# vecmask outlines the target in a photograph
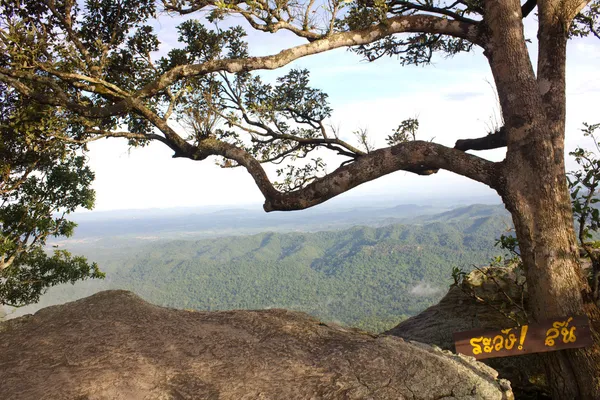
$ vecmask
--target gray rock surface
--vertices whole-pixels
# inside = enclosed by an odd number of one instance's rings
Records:
[[[5,400],[36,399],[129,399],[208,399],[212,400],[277,399],[508,399],[513,397],[508,382],[497,380],[495,371],[481,363],[419,343],[410,343],[395,337],[374,335],[333,325],[328,326],[305,314],[276,309],[257,311],[197,312],[156,307],[127,291],[106,291],[75,302],[44,309],[33,315],[0,323],[0,396]]]
[[[482,328],[489,329],[498,329],[516,326],[515,322],[504,315],[511,313],[518,314],[519,310],[506,300],[505,293],[519,305],[522,290],[519,286],[524,279],[512,268],[485,268],[494,274],[494,280],[486,279],[479,270],[472,272],[463,287],[468,286],[480,299],[484,299],[485,303],[478,302],[458,287],[452,287],[439,303],[427,309],[421,313],[404,321],[385,333],[409,340],[416,340],[435,345],[446,350],[455,351],[452,333]],[[499,372],[499,377],[510,381],[517,398],[522,399],[532,398],[537,399],[546,398],[547,390],[543,365],[539,353],[520,356],[488,359],[481,361]],[[500,309],[504,310],[504,314],[498,311]]]

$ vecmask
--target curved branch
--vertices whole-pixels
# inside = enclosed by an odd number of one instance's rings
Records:
[[[505,147],[507,146],[507,141],[504,126],[497,131],[484,137],[472,139],[467,139],[457,140],[454,148],[458,150],[464,151],[473,150],[488,150]]]
[[[177,1],[162,0],[163,5],[165,9],[165,11],[170,12],[175,12],[181,15],[185,15],[193,13],[202,9],[203,8],[210,6],[214,4],[214,2],[209,0],[204,0],[196,1],[191,5],[187,9],[177,4]],[[243,0],[237,1],[241,3]]]
[[[282,211],[304,209],[321,203],[364,183],[396,171],[402,170],[422,174],[432,174],[438,169],[444,169],[483,183],[493,188],[497,188],[501,172],[497,164],[475,156],[431,142],[417,141],[411,141],[375,151],[359,158],[355,162],[339,168],[333,172],[301,189],[287,193],[278,192],[275,196],[267,197],[264,206],[265,211],[281,210]]]
[[[465,17],[459,13],[455,11],[453,11],[451,7],[446,8],[436,7],[432,5],[428,5],[418,4],[403,0],[393,0],[389,5],[389,7],[400,6],[408,10],[415,10],[429,12],[433,13],[447,16],[459,21],[470,23],[474,23],[479,22],[473,19]],[[373,6],[375,1],[370,1],[366,3]]]
[[[128,92],[117,86],[97,77],[90,77],[82,74],[65,72],[59,71],[51,67],[48,67],[41,65],[40,69],[65,81],[73,85],[76,81],[84,81],[89,83],[84,89],[87,91],[99,94],[108,94],[117,98],[122,98],[130,96]],[[97,86],[101,86],[105,88],[104,90],[96,88]]]
[[[310,41],[313,41],[321,38],[326,35],[310,31],[307,27],[299,28],[284,20],[279,19],[276,23],[267,23],[261,24],[256,22],[255,18],[256,16],[251,12],[242,9],[238,7],[236,7],[235,11],[244,17],[249,24],[255,29],[264,32],[274,33],[280,30],[287,30],[293,33],[297,36],[305,38]]]
[[[176,153],[172,156],[175,158],[185,156],[182,154],[188,154],[193,153],[195,147],[182,138],[174,129],[170,127],[167,120],[162,118],[157,114],[144,105],[141,101],[135,99],[131,101],[131,108],[138,114],[147,120],[163,133],[164,138],[157,136],[161,139],[155,139],[164,143]],[[195,159],[202,159],[207,157],[209,155],[204,155],[194,154]]]
[[[286,49],[274,55],[241,59],[223,59],[213,60],[200,64],[176,66],[134,94],[136,98],[150,97],[183,78],[197,76],[219,71],[226,71],[230,73],[264,69],[270,70],[279,68],[299,58],[328,51],[333,49],[368,44],[390,35],[398,33],[412,33],[416,32],[441,34],[461,38],[483,47],[483,43],[478,24],[455,21],[429,15],[410,15],[390,18],[381,23],[359,31],[352,31],[333,34],[326,37],[309,43]]]
[[[0,72],[0,81],[7,83],[24,95],[44,104],[66,107],[82,115],[94,118],[99,118],[123,114],[133,109],[133,104],[145,98],[151,97],[164,90],[177,81],[184,78],[205,75],[213,72],[226,71],[232,73],[264,69],[276,69],[286,65],[295,60],[307,56],[324,52],[338,48],[369,44],[392,34],[416,32],[441,34],[462,38],[480,46],[484,45],[478,24],[455,21],[430,15],[411,15],[390,18],[377,25],[361,30],[332,34],[324,38],[284,50],[275,55],[237,59],[218,59],[199,64],[177,66],[166,72],[154,81],[127,97],[125,92],[113,93],[123,98],[110,105],[100,107],[86,106],[70,100],[65,92],[58,90],[51,95],[36,91],[14,77],[19,71],[8,71]],[[104,87],[115,90],[104,82],[100,82],[101,84],[89,89],[112,100],[117,100],[98,89]],[[94,83],[95,78],[62,74],[64,78],[84,79]],[[22,77],[26,79],[40,79],[37,77]],[[57,71],[51,71],[55,75],[59,76]]]
[[[135,140],[156,140],[168,145],[168,143],[166,139],[160,135],[152,134],[137,133],[125,131],[110,131],[95,129],[91,129],[84,132],[95,136],[79,140],[64,136],[56,135],[56,138],[65,142],[79,144],[85,144],[105,138],[125,138]]]
[[[275,189],[259,161],[254,158],[245,150],[213,138],[209,138],[199,143],[195,153],[183,156],[192,158],[200,153],[202,159],[212,155],[218,155],[235,161],[246,168],[265,197],[264,211],[288,211],[308,208],[324,202],[357,186],[393,172],[402,170],[423,175],[435,173],[439,169],[444,169],[483,183],[495,189],[499,187],[502,174],[498,164],[470,154],[435,143],[422,141],[413,141],[374,151],[358,158],[350,164],[344,165],[324,177],[318,179],[301,189],[284,193]]]
[[[23,95],[32,99],[42,104],[64,107],[86,117],[95,118],[101,118],[124,114],[131,109],[131,105],[128,99],[121,100],[113,104],[105,106],[88,106],[70,100],[65,92],[55,84],[46,79],[42,83],[53,89],[52,95],[50,95],[36,91],[15,78],[7,74],[0,71],[0,81],[5,83],[16,90]],[[39,81],[44,78],[35,76],[30,79],[33,81]]]
[[[528,0],[521,6],[522,17],[525,18],[534,10],[537,4],[537,0]]]

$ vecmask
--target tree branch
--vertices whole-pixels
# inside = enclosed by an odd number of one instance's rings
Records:
[[[135,140],[154,140],[159,141],[167,145],[169,145],[166,139],[160,135],[152,134],[135,133],[126,131],[109,131],[96,129],[92,129],[85,132],[94,136],[84,139],[79,140],[64,136],[56,135],[56,138],[69,143],[84,144],[99,140],[105,138],[125,138]]]
[[[199,143],[194,150],[180,156],[195,159],[203,159],[211,155],[217,155],[235,161],[246,168],[265,198],[264,211],[284,211],[304,209],[324,202],[359,185],[396,171],[402,170],[423,175],[430,175],[440,169],[444,169],[483,183],[495,189],[500,185],[501,173],[498,164],[464,152],[431,142],[419,141],[406,142],[390,147],[377,150],[356,159],[353,163],[342,166],[324,177],[317,179],[303,188],[285,193],[277,191],[270,181],[260,162],[245,150],[213,138],[207,138]]]
[[[309,30],[308,27],[299,28],[284,20],[278,19],[278,21],[274,23],[267,21],[262,24],[258,23],[254,19],[255,15],[251,12],[242,9],[236,6],[234,11],[242,15],[251,26],[255,29],[264,32],[274,33],[283,29],[291,32],[300,37],[306,38],[310,41],[316,40],[325,36],[326,35],[315,32]]]
[[[144,98],[152,96],[179,80],[183,78],[204,75],[212,72],[225,71],[232,73],[264,69],[270,70],[279,68],[297,59],[338,48],[354,46],[371,43],[392,34],[417,32],[442,34],[461,38],[483,47],[483,43],[478,24],[466,23],[428,15],[410,15],[390,18],[381,23],[359,31],[352,31],[333,34],[324,38],[284,50],[277,54],[263,57],[251,57],[243,59],[217,59],[200,64],[176,66],[154,81],[132,95],[137,98]]]
[[[473,150],[487,150],[505,147],[507,146],[506,136],[504,126],[497,131],[493,133],[483,137],[472,139],[467,139],[457,140],[454,148],[458,150],[464,151]]]
[[[528,0],[521,6],[522,17],[525,18],[533,11],[537,4],[537,0]]]
[[[94,118],[121,115],[131,110],[132,104],[142,99],[154,96],[182,78],[205,75],[213,72],[224,71],[232,73],[264,69],[277,69],[299,58],[339,48],[367,44],[397,33],[421,32],[442,34],[465,39],[472,43],[483,46],[483,41],[478,24],[455,21],[430,15],[411,15],[390,18],[377,25],[361,30],[332,34],[324,38],[284,50],[277,54],[263,57],[252,57],[240,59],[218,59],[199,64],[177,66],[168,71],[151,83],[129,96],[110,105],[99,107],[84,105],[70,100],[64,91],[58,90],[50,95],[35,90],[23,83],[20,79],[34,80],[40,78],[31,73],[29,77],[21,76],[17,80],[14,75],[18,73],[24,74],[24,71],[0,71],[0,81],[10,85],[24,95],[44,104],[66,107],[82,115]],[[104,88],[116,89],[105,82],[94,78],[71,74],[60,74],[56,71],[47,71],[67,79],[82,79],[91,83],[96,81],[100,84],[88,89],[113,101],[118,100],[99,89]],[[126,93],[120,91],[112,94],[122,98]]]
[[[194,153],[195,146],[192,145],[185,140],[170,127],[167,120],[162,118],[143,104],[140,100],[132,99],[131,102],[131,106],[136,112],[147,120],[163,133],[165,137],[163,138],[158,135],[159,140],[165,144],[175,152],[174,157],[181,157],[185,154],[189,154]],[[199,160],[204,159],[209,155],[199,154],[196,152],[193,159]]]
[[[193,1],[191,5],[187,8],[180,6],[176,0],[162,0],[163,6],[165,7],[165,11],[169,12],[175,12],[184,15],[190,14],[197,11],[209,6],[214,5],[214,1],[208,0],[201,0]],[[243,2],[243,0],[240,0],[233,4],[235,4]]]
[[[65,92],[55,84],[46,79],[42,83],[53,89],[52,95],[39,92],[31,88],[20,81],[4,72],[0,71],[0,81],[5,83],[13,88],[23,95],[32,99],[42,104],[64,107],[69,109],[81,115],[93,118],[100,118],[124,114],[132,108],[127,99],[122,100],[110,105],[100,107],[83,105],[70,100]],[[29,79],[33,81],[38,81],[45,78],[33,76]],[[11,75],[14,72],[10,71]]]
[[[59,71],[51,67],[40,66],[40,69],[63,80],[75,86],[74,83],[78,81],[84,81],[89,83],[83,88],[87,91],[103,95],[107,94],[117,98],[122,98],[130,96],[129,93],[121,88],[102,79],[88,76],[76,73],[71,73]],[[104,89],[97,88],[101,85]]]
[[[282,211],[304,209],[321,203],[366,182],[373,180],[390,173],[401,170],[427,175],[433,173],[439,169],[444,169],[486,184],[493,188],[497,187],[500,173],[497,164],[472,155],[431,142],[417,141],[412,141],[399,144],[392,147],[377,150],[359,158],[351,164],[341,167],[324,177],[316,180],[304,188],[292,192],[284,193],[278,192],[273,196],[267,196],[263,207],[267,211],[278,210]]]
[[[436,7],[432,5],[418,4],[403,0],[393,0],[389,5],[390,8],[392,8],[392,12],[394,11],[392,7],[396,6],[400,6],[408,10],[415,10],[428,12],[447,16],[452,18],[455,20],[470,23],[477,23],[477,21],[470,18],[465,17],[459,13],[455,11],[453,11],[451,7],[446,8]],[[374,1],[370,1],[366,3],[372,6],[376,3]]]

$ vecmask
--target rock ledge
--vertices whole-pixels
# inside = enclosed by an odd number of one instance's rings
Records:
[[[377,336],[333,325],[328,326],[305,314],[276,309],[256,311],[196,312],[156,307],[127,291],[105,291],[75,302],[43,309],[33,315],[0,323],[0,391],[4,399],[146,399],[208,399],[212,400],[269,399],[512,399],[512,393],[507,381],[497,380],[496,372],[483,364],[430,346],[389,336]]]

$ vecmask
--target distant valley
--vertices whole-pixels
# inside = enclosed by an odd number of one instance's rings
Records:
[[[304,216],[280,213],[275,220],[266,221],[247,211],[233,211],[183,216],[171,219],[156,220],[139,218],[138,222],[115,228],[116,222],[81,223],[76,240],[65,245],[75,253],[85,255],[98,262],[107,275],[105,281],[92,281],[52,288],[37,307],[67,301],[109,288],[132,290],[153,303],[173,307],[205,310],[283,308],[305,311],[325,321],[332,321],[373,331],[382,331],[438,301],[451,283],[451,269],[456,266],[467,269],[488,263],[491,257],[502,252],[493,246],[496,238],[511,225],[508,214],[501,205],[476,205],[449,209],[404,205],[392,208],[347,210],[337,213],[315,213]],[[187,226],[201,233],[193,239],[167,240],[185,231]],[[135,237],[141,233],[161,239],[149,242]],[[226,235],[234,226],[241,235]],[[361,221],[371,222],[370,226],[352,226]],[[18,313],[31,312],[36,306],[23,308]],[[264,226],[277,228],[256,233]]]

